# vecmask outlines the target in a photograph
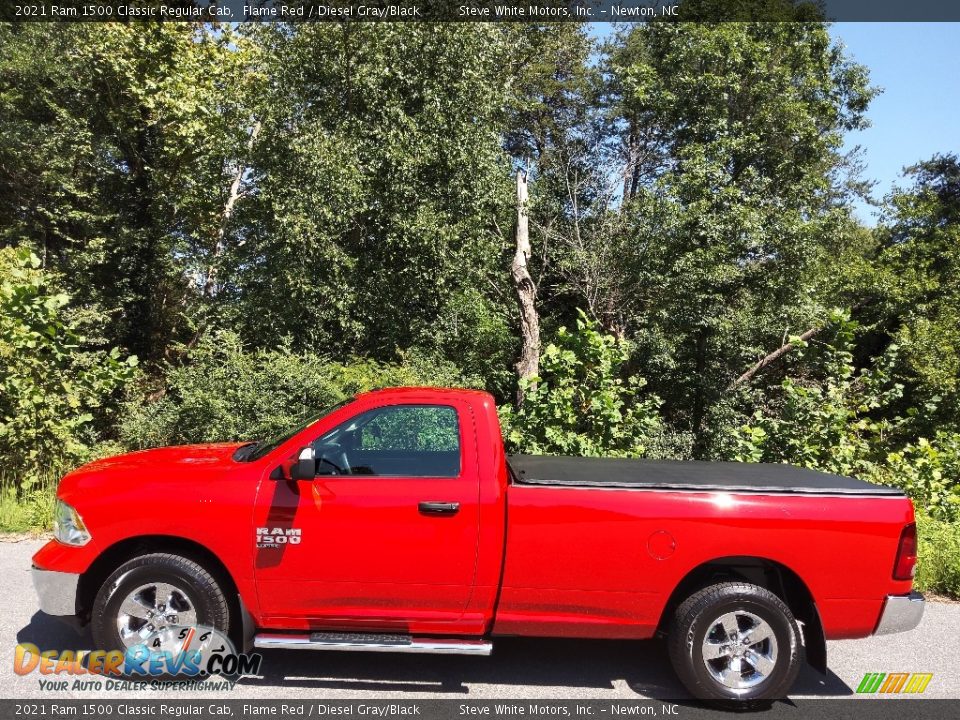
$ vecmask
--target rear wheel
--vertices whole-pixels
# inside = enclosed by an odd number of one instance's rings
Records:
[[[226,634],[229,626],[229,612],[226,598],[214,577],[198,564],[186,558],[166,553],[153,553],[135,558],[123,564],[107,578],[97,594],[92,613],[92,632],[98,648],[124,651],[128,648],[142,644],[152,650],[178,653],[189,630],[198,626],[212,627]]]
[[[672,619],[669,636],[669,650],[672,663],[682,682],[695,697],[708,700],[729,700],[742,702],[779,699],[786,696],[795,681],[804,659],[799,627],[790,610],[782,600],[766,589],[749,583],[729,582],[708,587],[694,594],[678,607]]]

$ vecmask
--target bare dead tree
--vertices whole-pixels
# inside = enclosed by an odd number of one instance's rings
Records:
[[[511,273],[520,311],[520,325],[522,342],[520,358],[516,364],[517,376],[522,380],[528,380],[536,377],[539,373],[540,339],[540,326],[538,313],[536,307],[536,287],[529,270],[529,260],[531,256],[531,245],[529,235],[528,196],[528,184],[526,169],[518,169],[516,177],[517,199],[517,218],[515,238],[515,252],[511,267]],[[523,401],[523,392],[520,388],[517,395],[518,407]]]
[[[260,121],[255,121],[248,137],[245,149],[245,158],[238,159],[221,216],[214,245],[212,249],[202,293],[205,297],[212,298],[216,291],[217,261],[226,249],[226,236],[230,220],[233,216],[236,204],[242,195],[241,188],[243,178],[249,167],[248,160],[261,129]]]

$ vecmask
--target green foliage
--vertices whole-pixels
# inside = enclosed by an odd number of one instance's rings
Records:
[[[509,164],[500,147],[501,111],[506,101],[508,80],[500,67],[508,48],[498,28],[447,24],[363,25],[305,24],[295,27],[270,26],[251,29],[249,39],[257,46],[257,71],[283,81],[267,84],[258,102],[263,128],[251,160],[251,182],[257,189],[238,210],[237,222],[245,228],[241,242],[229,243],[224,256],[226,293],[223,298],[246,342],[262,346],[264,337],[290,336],[293,349],[321,352],[343,362],[356,354],[392,361],[397,348],[427,347],[469,367],[509,366],[510,340],[502,294],[496,292],[503,269],[500,240],[492,231],[497,223],[510,223]]]
[[[52,528],[56,480],[56,476],[43,478],[26,490],[20,487],[16,478],[0,477],[0,532],[29,532],[46,531]]]
[[[247,349],[236,333],[224,332],[204,336],[186,356],[184,364],[167,368],[164,385],[145,396],[136,393],[128,401],[119,424],[120,439],[129,447],[141,448],[172,444],[261,439],[275,435],[296,425],[305,418],[356,393],[382,387],[405,385],[470,385],[470,379],[464,378],[450,365],[417,355],[409,355],[402,364],[385,364],[359,359],[346,364],[334,362],[317,355],[293,352],[287,345],[271,350]]]
[[[37,25],[0,26],[0,240],[5,243],[29,242],[47,265],[60,270],[80,303],[93,302],[110,311],[107,330],[114,342],[148,360],[161,358],[172,343],[189,336],[190,322],[204,317],[200,283],[213,261],[224,218],[225,197],[249,133],[250,111],[244,80],[248,45],[227,26],[157,24],[148,26],[109,23],[61,28]]]
[[[924,591],[960,597],[960,522],[949,523],[932,519],[921,513],[917,513],[918,539],[918,557],[917,570],[914,582],[917,588]]]
[[[623,378],[624,367],[629,355],[628,344],[600,331],[597,323],[580,313],[574,332],[560,327],[554,343],[549,344],[542,353],[539,376],[522,384],[524,399],[519,409],[505,406],[499,409],[507,446],[514,452],[592,456],[644,457],[662,429],[658,413],[659,398],[642,392],[646,381],[635,375]]]
[[[456,410],[448,407],[394,407],[369,411],[377,416],[362,427],[356,448],[363,450],[401,450],[423,452],[458,452],[460,447]]]
[[[960,523],[960,433],[938,432],[932,441],[922,437],[899,450],[888,454],[886,466],[878,477],[882,482],[902,488],[924,512],[937,519]]]
[[[893,193],[886,199],[884,220],[875,231],[876,246],[873,259],[873,272],[865,276],[863,293],[870,301],[862,312],[865,321],[901,346],[901,356],[896,371],[906,386],[906,402],[917,407],[927,406],[925,431],[929,436],[945,425],[960,430],[960,283],[956,282],[960,274],[960,159],[954,154],[936,156],[907,170],[907,176],[913,179],[913,186]]]
[[[734,459],[751,462],[785,462],[902,488],[926,514],[945,521],[960,521],[960,434],[943,431],[937,433],[932,441],[922,437],[904,444],[902,438],[912,436],[921,413],[911,409],[904,418],[894,413],[904,387],[893,378],[893,370],[897,365],[897,346],[890,346],[886,354],[871,366],[855,371],[852,352],[855,326],[845,315],[836,315],[832,342],[818,349],[803,349],[795,363],[806,372],[801,378],[785,377],[778,393],[772,394],[765,407],[754,412],[749,422],[736,430]]]
[[[512,170],[529,168],[532,271],[543,333],[554,338],[520,408],[503,408],[508,444],[522,451],[786,461],[900,486],[937,522],[956,519],[960,419],[960,164],[955,154],[936,155],[907,170],[909,184],[885,198],[882,222],[872,230],[855,223],[849,201],[865,187],[852,157],[843,157],[844,133],[864,126],[873,91],[865,68],[846,57],[811,4],[736,1],[732,8],[745,22],[646,23],[627,26],[599,45],[580,24],[327,24],[234,26],[217,24],[0,24],[0,249],[0,262],[0,463],[16,474],[4,479],[0,524],[13,528],[45,513],[41,490],[10,489],[98,454],[160,444],[266,436],[357,390],[381,385],[426,383],[486,387],[502,401],[515,395],[516,313],[509,269],[513,240]],[[822,330],[741,383],[735,379],[793,336],[818,327]],[[697,0],[686,10],[707,21],[731,3]],[[922,526],[923,547],[957,527],[930,522]],[[127,352],[145,360],[133,389]],[[121,420],[112,411],[123,384],[130,385]],[[952,587],[946,559],[932,586]],[[751,22],[759,13],[793,22]]]
[[[85,322],[70,314],[68,307],[71,298],[57,287],[57,278],[40,269],[40,260],[27,249],[0,249],[0,456],[9,470],[15,468],[23,487],[27,487],[51,471],[69,467],[87,455],[96,436],[96,419],[103,426],[113,411],[112,400],[116,392],[131,377],[137,358],[122,359],[117,348],[107,351],[89,347],[84,331]]]
[[[786,462],[845,475],[869,475],[875,471],[875,460],[885,440],[904,421],[883,414],[900,396],[903,387],[891,381],[889,374],[889,361],[856,371],[852,354],[855,326],[844,313],[834,313],[834,325],[826,332],[833,337],[831,343],[800,351],[796,363],[805,371],[803,377],[785,377],[778,392],[772,392],[765,406],[755,411],[750,421],[736,431],[737,448],[734,459],[752,462]],[[797,346],[808,345],[798,339]]]
[[[696,433],[695,454],[706,456],[712,431],[707,421],[731,380],[789,332],[805,331],[824,311],[823,278],[832,274],[833,246],[849,221],[848,212],[837,204],[842,199],[840,150],[844,131],[863,126],[863,112],[872,95],[864,68],[848,61],[820,23],[649,23],[631,28],[614,47],[608,58],[617,113],[627,125],[632,173],[624,187],[624,230],[606,268],[625,324],[637,343],[638,357],[674,424]]]

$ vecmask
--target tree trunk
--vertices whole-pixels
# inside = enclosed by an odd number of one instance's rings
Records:
[[[517,194],[516,248],[511,267],[511,273],[519,304],[522,342],[520,359],[515,366],[520,380],[535,378],[539,372],[540,334],[539,319],[535,304],[536,294],[536,287],[530,275],[528,264],[531,254],[531,246],[529,236],[527,175],[525,170],[518,170],[516,178]],[[517,406],[523,403],[523,391],[521,387],[517,395]]]
[[[694,439],[693,446],[693,459],[699,460],[704,459],[707,450],[704,428],[704,423],[707,407],[707,381],[705,377],[707,362],[708,345],[711,331],[706,327],[702,327],[697,334],[695,342],[695,383],[692,413],[692,427]]]
[[[627,140],[627,157],[623,173],[623,185],[622,198],[625,203],[633,197],[636,157],[636,142],[632,126]]]
[[[767,355],[736,379],[727,389],[731,389],[752,379],[757,373],[789,352],[795,347],[792,343],[787,343]],[[806,341],[813,337],[823,329],[819,327],[809,329],[799,336],[800,340]]]
[[[248,158],[253,149],[256,140],[261,128],[261,123],[258,121],[253,124],[246,146],[246,152],[247,158],[243,158],[238,162],[224,207],[209,265],[203,289],[203,296],[210,298],[215,294],[217,269],[217,260],[225,249],[226,235],[229,222],[232,217],[236,203],[240,196],[240,189],[243,177],[248,168]]]

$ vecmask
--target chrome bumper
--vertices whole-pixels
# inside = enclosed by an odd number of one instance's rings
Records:
[[[902,596],[887,596],[874,635],[882,635],[903,632],[914,629],[921,621],[924,610],[924,598],[919,592],[912,592],[908,595]]]
[[[80,574],[69,573],[46,570],[33,566],[31,575],[34,587],[38,596],[41,611],[51,616],[72,616],[76,614],[76,604],[77,592]]]

